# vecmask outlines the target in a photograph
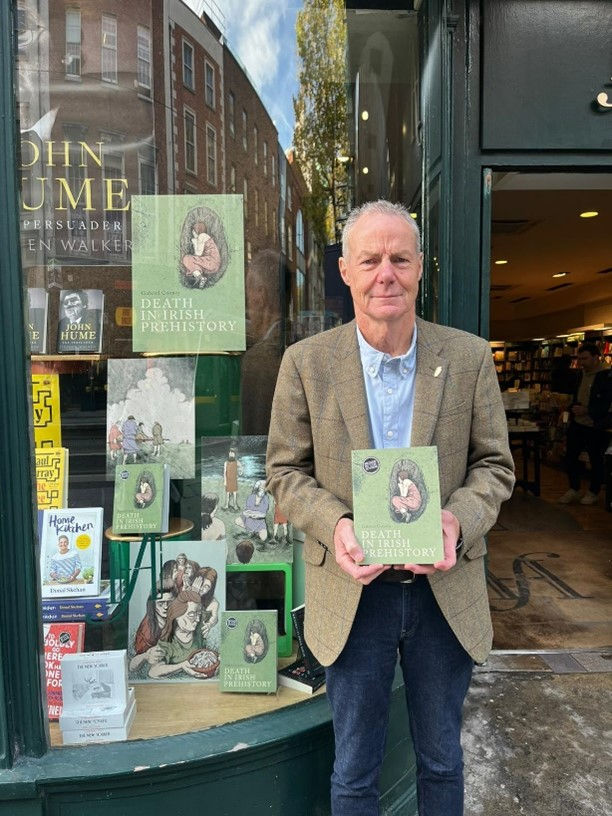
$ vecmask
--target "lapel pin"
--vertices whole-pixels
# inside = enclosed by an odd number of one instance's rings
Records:
[[[442,368],[443,367],[439,366],[435,369],[434,373],[434,377],[438,377],[440,374],[442,370]]]

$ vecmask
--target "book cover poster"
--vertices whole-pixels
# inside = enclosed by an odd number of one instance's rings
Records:
[[[224,612],[221,618],[221,665],[219,690],[227,692],[247,692],[274,693],[277,689],[277,610],[251,610]]]
[[[102,346],[102,336],[104,301],[104,294],[102,290],[94,289],[71,289],[59,291],[59,318],[57,340],[57,353],[100,353]]]
[[[48,508],[61,508],[66,506],[68,502],[68,486],[69,452],[67,448],[46,448],[35,449],[35,462],[38,511]]]
[[[401,564],[410,563],[431,564],[443,559],[443,547],[437,447],[413,447],[404,449],[360,450],[352,451],[352,468],[355,534],[365,553],[364,563]]]
[[[147,567],[150,563],[148,550],[143,560],[129,604],[129,624],[128,647],[130,682],[200,682],[218,679],[220,641],[220,616],[226,605],[225,582],[225,548],[221,542],[185,541],[169,541],[163,541],[155,597],[151,596],[151,574]],[[132,548],[131,556],[133,568],[136,553]]]
[[[245,349],[245,322],[243,204],[241,195],[188,195],[184,196],[132,196],[133,351],[170,352],[240,351]]]
[[[43,374],[32,374],[32,400],[35,448],[58,448],[62,447],[61,436],[61,427],[59,377],[58,373],[47,373]]]
[[[85,622],[69,622],[67,623],[52,623],[43,625],[46,685],[47,695],[48,719],[53,720],[58,720],[62,712],[62,697],[61,660],[64,655],[71,653],[78,653],[83,652],[85,632]]]
[[[202,437],[202,518],[202,540],[225,539],[227,543],[228,563],[266,563],[293,562],[293,531],[290,523],[270,494],[265,491],[265,465],[267,436],[238,436],[234,437]]]
[[[195,407],[194,394],[196,357],[172,357],[168,358],[122,359],[109,359],[108,364],[107,407],[107,441],[106,454],[108,478],[114,478],[116,465],[121,464],[163,463],[170,465],[170,477],[174,479],[194,478],[195,472]]]
[[[152,462],[144,464],[116,465],[113,505],[113,518],[112,525],[114,533],[162,533],[168,531],[169,521],[169,486],[168,465]]]
[[[45,354],[47,350],[47,328],[48,306],[48,294],[44,288],[28,288],[27,292],[28,296],[28,312],[27,319],[28,331],[30,342],[30,352],[33,354]]]
[[[68,509],[50,509],[44,511],[42,521],[40,565],[43,598],[87,596],[99,596],[100,590],[101,554],[103,531],[103,508],[70,508]]]

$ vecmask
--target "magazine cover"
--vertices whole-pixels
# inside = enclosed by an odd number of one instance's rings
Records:
[[[42,598],[86,596],[98,596],[100,591],[101,554],[103,531],[103,508],[72,508],[68,509],[44,509],[42,520],[40,566],[41,570]]]
[[[72,289],[59,291],[59,318],[57,338],[57,353],[100,353],[102,346],[102,335],[104,304],[104,294],[102,290],[94,289]]]
[[[167,532],[169,524],[169,494],[170,486],[168,465],[156,463],[116,465],[112,527],[114,533],[125,534]]]
[[[62,448],[61,435],[60,396],[59,383],[59,373],[47,373],[43,374],[32,374],[32,402],[35,448]]]
[[[110,359],[108,363],[107,407],[107,444],[106,448],[107,478],[114,479],[116,466],[126,464],[161,463],[170,465],[170,479],[192,479],[195,474],[195,424],[194,385],[196,362],[194,357]]]
[[[33,354],[45,354],[47,350],[47,338],[48,292],[42,288],[28,288],[28,312],[27,319],[28,331],[30,342],[30,352]]]
[[[132,196],[133,351],[186,353],[245,350],[245,317],[243,212],[242,195]]]
[[[400,564],[412,563],[431,564],[443,559],[443,547],[437,447],[413,447],[402,449],[364,450],[352,451],[352,468],[355,534],[365,554],[363,563]]]
[[[198,682],[217,679],[219,666],[220,632],[220,616],[225,607],[225,547],[222,542],[184,541],[162,541],[161,568],[157,583],[158,591],[155,597],[151,597],[151,583],[149,553],[145,555],[129,605],[129,624],[128,647],[130,683],[143,682]],[[132,566],[137,552],[131,550]]]
[[[126,706],[129,699],[129,692],[126,676],[126,649],[88,652],[81,654],[67,654],[61,658],[61,667],[63,698],[63,713],[68,714],[87,705],[93,713],[97,706],[104,707],[108,705]]]
[[[267,442],[267,436],[239,436],[235,437],[202,437],[202,540],[227,540],[228,563],[268,563],[289,562],[293,561],[293,529],[287,518],[275,503],[273,497],[265,491],[265,461]]]
[[[235,611],[223,613],[221,620],[222,641],[221,646],[221,664],[219,689],[223,692],[247,692],[274,693],[277,689],[277,610],[255,610],[253,611]]]

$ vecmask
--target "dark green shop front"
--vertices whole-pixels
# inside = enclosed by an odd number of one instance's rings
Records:
[[[246,74],[222,42],[220,22],[207,12],[200,19],[179,0],[134,3],[127,12],[118,1],[100,9],[92,4],[1,2],[0,261],[0,438],[4,455],[0,461],[0,813],[8,816],[186,814],[207,806],[225,816],[292,812],[304,816],[329,813],[329,779],[333,758],[333,733],[324,694],[273,711],[200,731],[101,745],[51,747],[46,712],[33,487],[33,434],[29,393],[31,356],[23,315],[27,288],[41,283],[51,292],[68,286],[70,274],[75,287],[95,288],[94,269],[112,265],[116,286],[105,294],[114,314],[107,352],[81,364],[37,358],[36,365],[56,364],[75,414],[62,430],[105,441],[98,392],[107,356],[122,356],[130,330],[123,309],[129,306],[129,258],[116,246],[112,260],[91,253],[86,264],[37,244],[27,244],[21,200],[33,203],[31,178],[24,180],[23,132],[57,105],[65,141],[91,141],[94,128],[113,146],[105,152],[104,179],[130,179],[131,190],[151,195],[249,194],[244,237],[245,269],[254,266],[259,252],[275,251],[279,269],[275,315],[282,323],[282,344],[296,341],[309,327],[324,328],[327,310],[322,283],[323,250],[308,221],[303,178],[280,146],[274,125]],[[612,97],[607,30],[612,11],[606,2],[489,2],[426,0],[412,4],[347,3],[350,191],[354,203],[381,196],[404,201],[418,217],[424,237],[425,271],[420,311],[426,317],[488,336],[491,274],[491,184],[494,171],[609,173],[612,167]],[[196,393],[198,434],[266,433],[251,407],[239,354],[202,355]],[[401,683],[396,683],[381,787],[383,813],[416,813],[415,774]],[[26,99],[17,60],[24,52],[62,81]],[[197,479],[176,496],[177,510],[197,521],[200,513],[190,505],[198,491]],[[96,468],[95,451],[75,471],[71,489],[85,491]],[[103,89],[99,112],[87,108],[76,90],[94,85]],[[116,95],[115,114],[106,116],[106,98]],[[126,226],[117,197],[114,212],[123,230]],[[140,45],[123,64],[121,48]],[[192,56],[196,68],[193,94],[188,66]],[[85,177],[75,172],[69,183],[81,186]],[[377,115],[361,117],[365,104]]]

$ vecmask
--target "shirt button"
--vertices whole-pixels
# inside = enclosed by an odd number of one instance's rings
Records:
[[[392,394],[393,393],[393,389],[391,388],[387,388],[387,392],[388,394]]]
[[[389,430],[387,433],[387,438],[392,438],[394,434],[393,435],[393,431]]]
[[[374,366],[370,366],[368,370],[370,374],[374,374],[375,373],[375,369]]]

